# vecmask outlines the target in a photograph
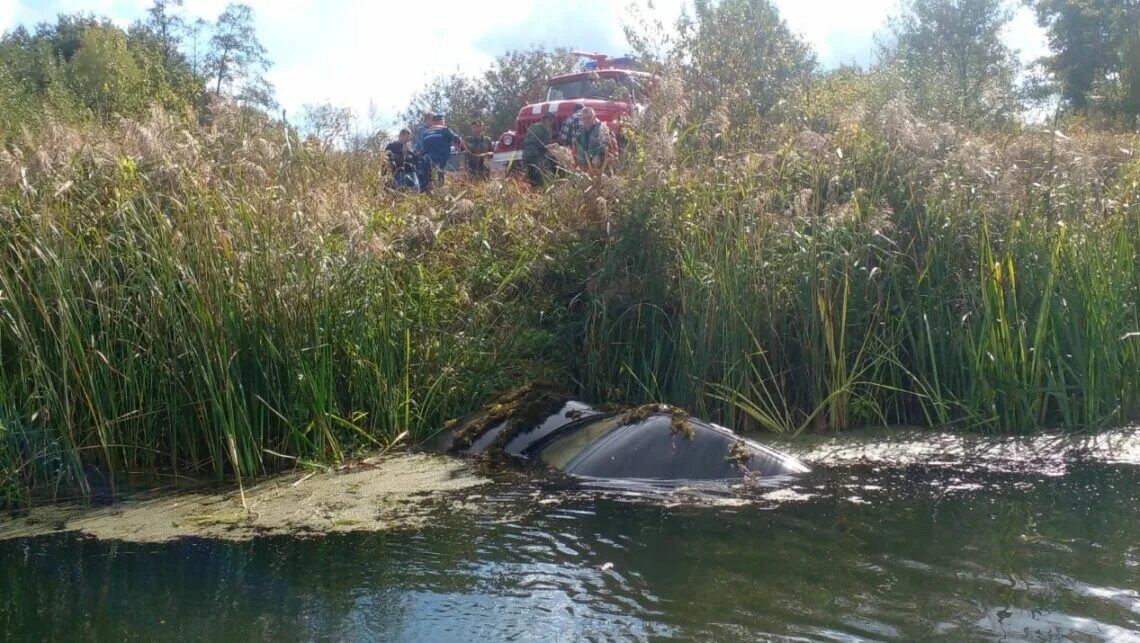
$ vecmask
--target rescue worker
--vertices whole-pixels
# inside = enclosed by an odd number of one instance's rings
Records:
[[[435,183],[442,185],[444,180],[444,172],[450,159],[453,144],[461,151],[465,150],[465,144],[462,137],[446,126],[444,115],[436,114],[431,117],[431,126],[425,130],[422,137],[420,182],[422,191],[428,192]]]
[[[574,139],[577,150],[577,161],[579,166],[585,169],[599,169],[603,167],[607,159],[610,142],[610,133],[607,125],[597,119],[596,114],[592,108],[586,108],[581,112],[582,128]]]
[[[406,128],[399,131],[398,140],[387,145],[385,150],[392,168],[394,185],[398,188],[409,188],[415,191],[419,191],[419,183],[415,155],[411,146],[412,132]]]
[[[524,162],[528,181],[535,187],[542,187],[551,173],[552,166],[549,150],[553,135],[552,131],[556,118],[554,112],[545,112],[542,117],[541,121],[532,125],[527,129],[522,148]]]
[[[422,154],[423,135],[431,125],[432,119],[435,114],[431,111],[424,111],[422,114],[422,119],[421,123],[415,126],[413,134],[413,151],[417,154]]]
[[[473,180],[486,180],[490,175],[490,167],[489,160],[493,154],[493,143],[491,138],[484,133],[484,127],[481,121],[477,120],[471,123],[471,136],[466,137],[467,157],[467,167],[469,175]]]
[[[575,138],[581,129],[582,124],[581,119],[581,113],[585,108],[584,103],[576,103],[573,107],[573,114],[565,120],[561,129],[559,137],[559,144],[568,147],[572,145]]]

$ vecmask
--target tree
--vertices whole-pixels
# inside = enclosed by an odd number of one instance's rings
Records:
[[[489,70],[484,73],[481,82],[481,91],[485,94],[486,110],[484,117],[489,131],[499,133],[513,127],[519,110],[524,104],[545,100],[544,90],[549,77],[572,71],[578,59],[565,48],[546,49],[537,46],[527,49],[511,50],[497,57]]]
[[[186,31],[186,21],[175,11],[183,5],[183,0],[154,0],[154,4],[147,10],[147,19],[134,23],[128,32],[128,43],[146,77],[146,94],[170,109],[178,110],[199,103],[204,94],[204,83],[201,76],[182,50],[183,44],[182,36]]]
[[[442,113],[446,115],[451,126],[458,129],[466,128],[469,123],[476,119],[494,120],[490,115],[490,99],[485,84],[473,78],[457,74],[435,78],[413,96],[403,115],[403,121],[411,123],[420,123],[422,113],[426,111]],[[492,125],[492,131],[500,132],[511,127],[507,125],[501,129],[495,129]],[[518,109],[519,103],[511,115],[511,124]]]
[[[816,67],[814,54],[808,44],[791,32],[770,0],[695,0],[693,17],[685,15],[679,20],[677,47],[671,56],[678,64],[693,107],[698,116],[723,106],[732,122],[743,123],[768,112],[781,100],[795,95],[804,85]]]
[[[321,104],[307,104],[302,107],[301,130],[306,137],[312,137],[320,141],[323,146],[327,147],[346,146],[353,133],[355,120],[352,109],[344,107],[338,107],[326,102]]]
[[[497,57],[490,68],[479,77],[471,77],[458,74],[433,79],[413,97],[402,116],[405,122],[418,123],[423,111],[438,111],[447,114],[451,124],[462,128],[475,118],[482,119],[491,135],[496,135],[513,127],[518,111],[524,104],[543,100],[546,81],[552,76],[571,71],[577,59],[566,49],[547,50],[538,46],[527,49],[509,51]]]
[[[6,138],[18,131],[20,127],[45,112],[64,114],[72,113],[75,108],[73,96],[67,83],[64,67],[55,56],[50,44],[32,35],[23,27],[18,27],[0,38],[0,144],[6,143]]]
[[[184,32],[187,38],[189,51],[189,64],[192,70],[196,73],[203,73],[203,68],[204,48],[201,41],[203,33],[209,25],[203,18],[198,18],[192,22],[184,24]]]
[[[1140,0],[1025,0],[1035,8],[1039,25],[1046,29],[1052,53],[1041,61],[1051,74],[1058,93],[1065,102],[1078,110],[1098,109],[1112,116],[1135,117],[1140,114]]]
[[[159,39],[142,23],[136,24],[126,33],[108,20],[88,15],[60,15],[54,22],[39,24],[33,32],[20,27],[0,38],[0,78],[4,78],[0,93],[0,117],[6,123],[19,123],[45,113],[63,119],[108,118],[116,114],[131,116],[156,103],[179,111],[197,106],[203,92],[203,82],[178,55],[171,55],[169,70],[165,64]]]
[[[179,49],[181,42],[181,34],[185,30],[186,24],[182,17],[171,10],[183,7],[183,0],[154,0],[153,4],[147,11],[148,16],[143,24],[157,39],[162,52],[164,65],[170,70],[174,59],[182,57]]]
[[[107,116],[117,113],[128,114],[138,113],[144,105],[145,98],[141,90],[144,84],[144,77],[134,57],[128,49],[125,35],[120,29],[112,27],[90,27],[82,32],[79,48],[68,64],[68,71],[76,94],[88,108],[98,115]]]
[[[214,96],[221,96],[225,92],[240,100],[264,107],[272,107],[273,88],[262,75],[271,64],[266,55],[266,51],[257,37],[252,10],[247,4],[230,3],[218,19],[210,42],[211,48],[206,58],[204,72],[212,80]]]
[[[83,34],[88,28],[97,27],[116,28],[107,18],[97,18],[91,14],[59,14],[54,24],[45,22],[40,24],[36,27],[34,41],[47,43],[52,49],[56,57],[63,62],[69,62],[78,51],[80,47]]]
[[[962,123],[1000,122],[1012,116],[1018,107],[1014,82],[1018,67],[1015,53],[1004,44],[1001,34],[1013,15],[1004,0],[904,0],[902,12],[889,23],[893,41],[883,46],[885,65],[897,67],[919,110]]]

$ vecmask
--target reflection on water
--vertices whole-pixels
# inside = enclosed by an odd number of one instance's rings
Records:
[[[755,640],[766,635],[797,640],[1140,640],[1140,469],[1118,465],[1085,465],[1062,476],[958,473],[949,470],[848,468],[818,471],[805,478],[786,503],[763,496],[748,506],[674,506],[609,498],[592,491],[555,494],[556,502],[536,502],[532,490],[503,493],[479,517],[461,516],[423,532],[342,536],[304,540],[276,538],[243,543],[188,541],[164,545],[126,545],[61,536],[0,543],[0,633],[20,640],[323,640],[520,641],[685,639],[690,640]]]

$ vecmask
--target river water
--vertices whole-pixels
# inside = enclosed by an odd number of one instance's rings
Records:
[[[754,495],[668,493],[665,498],[636,498],[535,482],[482,489],[481,511],[450,514],[421,530],[308,538],[275,537],[235,543],[192,538],[163,544],[130,544],[59,535],[0,541],[0,635],[10,640],[174,640],[577,641],[581,640],[812,641],[1140,641],[1140,467],[1124,462],[1084,461],[1056,469],[844,462],[817,468],[788,489]]]

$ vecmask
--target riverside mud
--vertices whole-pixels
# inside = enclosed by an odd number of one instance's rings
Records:
[[[78,532],[95,538],[133,542],[163,542],[183,537],[203,537],[239,541],[265,535],[315,535],[340,532],[373,531],[422,527],[440,510],[471,510],[467,491],[491,482],[475,472],[468,464],[454,458],[420,455],[398,455],[375,460],[346,473],[289,474],[270,478],[245,489],[244,498],[238,489],[207,493],[189,492],[155,497],[135,496],[105,508],[82,505],[57,505],[37,507],[16,518],[0,518],[0,540],[62,532]]]

